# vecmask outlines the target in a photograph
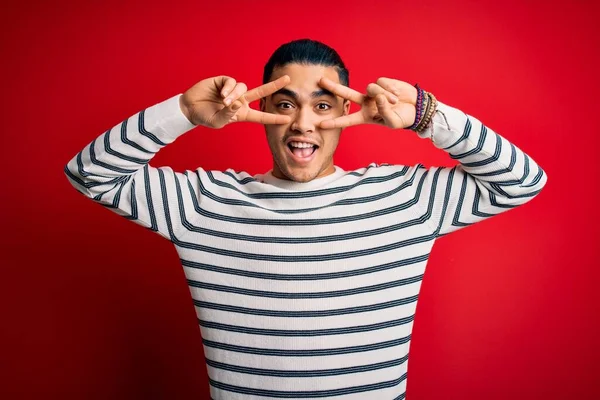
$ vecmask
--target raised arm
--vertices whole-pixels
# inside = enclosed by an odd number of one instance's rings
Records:
[[[512,143],[481,123],[478,119],[445,104],[439,103],[431,123],[419,136],[426,139],[431,139],[434,146],[449,153],[451,157],[460,163],[454,167],[431,167],[423,172],[424,186],[419,198],[419,205],[424,210],[430,225],[436,234],[440,236],[501,213],[528,202],[541,191],[547,180],[547,175],[539,165],[529,156]]]
[[[423,130],[417,129],[417,134],[422,138],[430,139],[434,146],[448,153],[460,163],[453,167],[433,167],[426,169],[420,164],[415,178],[417,202],[423,213],[423,217],[437,237],[493,216],[527,202],[539,193],[547,181],[547,175],[535,161],[516,146],[484,125],[477,119],[459,110],[438,101],[430,123]],[[342,97],[360,104],[361,110],[353,114],[322,122],[323,128],[344,127],[367,123],[380,124],[396,129],[413,127],[417,114],[417,89],[408,83],[388,78],[380,78],[377,83],[369,84],[366,95],[323,78],[322,86]]]
[[[82,194],[121,215],[156,232],[172,241],[185,229],[187,220],[201,200],[199,176],[195,171],[175,172],[169,167],[154,168],[148,164],[158,151],[198,125],[214,128],[219,128],[233,122],[287,123],[289,117],[259,112],[250,108],[249,103],[261,97],[268,95],[286,85],[290,81],[287,76],[248,91],[245,85],[237,82],[232,78],[221,76],[203,80],[185,92],[139,112],[97,137],[69,161],[64,171],[71,184]]]

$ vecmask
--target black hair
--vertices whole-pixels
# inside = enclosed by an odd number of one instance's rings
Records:
[[[339,77],[340,83],[346,86],[349,86],[349,73],[338,53],[332,48],[323,43],[309,39],[298,39],[282,45],[276,49],[269,59],[264,68],[263,79],[263,84],[270,81],[274,69],[291,63],[295,63],[307,65],[319,65],[335,67]]]

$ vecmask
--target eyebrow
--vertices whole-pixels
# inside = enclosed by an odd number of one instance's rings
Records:
[[[336,97],[332,92],[326,89],[320,89],[311,93],[310,97],[314,99],[323,96],[330,96],[334,98]],[[272,94],[272,96],[274,96],[278,94],[288,96],[296,100],[298,99],[298,94],[295,92],[291,90],[284,88],[282,88]]]

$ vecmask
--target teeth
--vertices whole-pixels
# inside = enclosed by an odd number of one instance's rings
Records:
[[[314,146],[313,144],[300,142],[290,142],[290,144],[292,147],[301,148],[309,148]]]

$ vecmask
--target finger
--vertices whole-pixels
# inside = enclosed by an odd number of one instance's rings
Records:
[[[227,106],[228,106],[237,100],[243,95],[247,92],[247,88],[246,84],[242,83],[237,83],[231,92],[223,101],[223,103]]]
[[[402,128],[404,125],[402,118],[392,109],[391,105],[384,94],[378,94],[375,99],[378,112],[383,118],[386,125],[392,128]]]
[[[377,84],[386,90],[396,95],[400,94],[399,93],[399,89],[395,83],[395,80],[388,78],[384,77],[380,77],[377,81]]]
[[[366,122],[362,113],[360,111],[355,113],[348,115],[332,119],[322,121],[319,126],[323,129],[343,128],[363,124]]]
[[[362,105],[364,100],[364,95],[357,91],[348,87],[334,82],[327,78],[322,77],[319,82],[319,86],[320,86],[343,98]]]
[[[224,76],[221,81],[221,86],[222,86],[220,94],[224,98],[233,90],[236,85],[237,81],[233,78]]]
[[[382,94],[387,98],[387,100],[393,104],[395,104],[398,102],[398,98],[394,95],[379,85],[374,83],[370,83],[367,87],[367,95],[370,97],[375,98],[377,95]]]
[[[247,113],[241,121],[253,122],[260,123],[265,125],[270,124],[287,124],[291,122],[291,118],[289,116],[263,112],[252,109],[249,109]]]
[[[257,87],[247,92],[244,97],[248,102],[252,102],[261,98],[267,97],[282,88],[286,86],[290,82],[290,78],[287,74],[275,80]]]
[[[231,120],[243,105],[243,103],[238,100],[231,104],[231,105],[220,110],[215,114],[212,122],[212,126],[216,128],[220,128],[232,121]]]
[[[417,93],[417,89],[412,85],[406,82],[401,81],[394,79],[382,77],[377,80],[377,84],[384,88],[386,90],[394,94],[398,97],[400,101],[404,102],[415,103]]]

